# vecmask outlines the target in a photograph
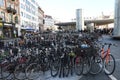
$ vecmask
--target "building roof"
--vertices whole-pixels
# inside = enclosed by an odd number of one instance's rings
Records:
[[[48,15],[45,15],[45,18],[49,18],[52,19],[52,16]]]

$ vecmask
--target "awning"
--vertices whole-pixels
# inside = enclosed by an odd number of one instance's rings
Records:
[[[33,27],[28,26],[24,28],[24,30],[29,31],[34,31],[36,29],[31,28]]]
[[[34,31],[34,29],[24,29],[27,31]]]

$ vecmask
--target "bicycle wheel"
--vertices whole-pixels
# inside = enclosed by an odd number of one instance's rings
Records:
[[[0,69],[2,69],[1,72],[2,79],[5,79],[9,77],[13,71],[13,69],[14,65],[12,64],[3,64],[2,68]]]
[[[2,70],[0,65],[0,79],[2,79]]]
[[[66,63],[63,67],[63,77],[68,77],[69,73],[70,67],[68,63]]]
[[[67,78],[70,72],[71,76],[73,75],[74,71],[73,72],[74,66],[74,58],[70,60],[68,66],[68,74],[66,76]]]
[[[84,57],[83,62],[83,70],[82,74],[85,75],[90,71],[91,66],[90,59],[88,57]]]
[[[58,74],[60,66],[59,65],[59,61],[55,60],[57,61],[53,61],[50,63],[50,67],[51,75],[52,77],[56,77]]]
[[[16,79],[21,80],[22,80],[26,79],[25,70],[26,64],[20,64],[16,66],[14,71],[14,75]]]
[[[101,57],[99,56],[95,56],[91,57],[91,67],[89,73],[95,75],[101,72],[103,68],[103,62]]]
[[[74,63],[75,67],[75,71],[76,75],[80,76],[82,74],[83,70],[83,61],[82,57],[78,56],[77,58],[76,56]]]
[[[26,77],[30,80],[34,80],[38,78],[42,73],[43,75],[43,72],[41,70],[41,66],[39,64],[35,63],[31,63],[26,69],[25,71]]]
[[[104,71],[106,75],[110,75],[113,74],[114,70],[115,71],[116,62],[115,64],[115,57],[114,59],[113,55],[109,54],[109,56],[105,56],[108,57],[108,61],[105,57],[104,61]]]

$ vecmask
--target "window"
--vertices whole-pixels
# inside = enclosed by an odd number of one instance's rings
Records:
[[[26,10],[27,12],[31,12],[30,8],[31,7],[26,5]]]
[[[29,19],[31,19],[31,16],[28,14],[26,14],[26,18]]]
[[[24,17],[26,17],[26,13],[24,11]]]
[[[32,20],[34,20],[34,17],[32,17]]]
[[[18,16],[15,16],[15,23],[18,23]]]
[[[4,0],[0,0],[0,7],[3,7],[4,5]]]
[[[26,4],[29,5],[30,5],[30,2],[27,0],[26,0]]]
[[[21,16],[23,17],[23,12],[21,12]]]
[[[7,3],[7,7],[11,7],[11,5],[8,1]]]
[[[3,21],[5,21],[5,12],[1,12],[1,16]]]
[[[14,4],[10,4],[11,8],[14,8]]]
[[[31,2],[35,3],[35,0],[31,0]]]
[[[12,14],[8,14],[9,18],[9,21],[7,22],[12,22]]]
[[[25,5],[21,3],[21,5],[20,5],[22,9],[25,9]]]
[[[26,2],[26,0],[23,0],[23,2]]]
[[[15,9],[17,12],[18,15],[19,13],[19,7],[15,7]]]

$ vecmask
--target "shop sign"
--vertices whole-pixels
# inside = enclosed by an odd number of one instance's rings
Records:
[[[5,23],[4,25],[8,26],[12,26],[12,24]]]
[[[4,26],[2,25],[4,24],[0,22],[0,27]]]

